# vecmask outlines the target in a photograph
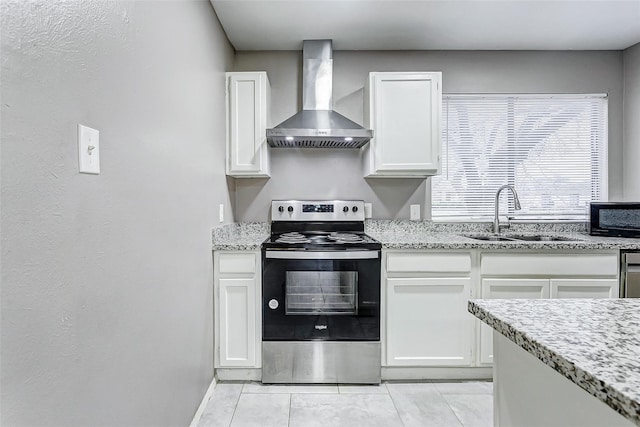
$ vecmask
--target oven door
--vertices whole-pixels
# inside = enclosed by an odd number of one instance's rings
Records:
[[[308,341],[319,340],[342,341],[379,341],[380,334],[380,250],[303,251],[263,250],[263,278],[262,285],[263,341]]]

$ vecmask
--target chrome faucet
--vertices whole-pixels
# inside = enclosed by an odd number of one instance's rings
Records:
[[[502,185],[497,191],[495,197],[495,213],[493,225],[493,234],[500,234],[499,209],[499,200],[500,194],[504,189],[508,189],[512,192],[514,199],[514,206],[516,210],[520,210],[521,207],[517,193],[515,189],[512,185]]]

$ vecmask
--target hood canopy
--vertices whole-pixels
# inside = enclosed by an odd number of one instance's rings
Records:
[[[273,147],[333,148],[359,148],[365,145],[372,137],[372,131],[364,128],[340,114],[332,110],[332,40],[304,40],[303,45],[303,110],[271,129],[267,129],[267,143]]]

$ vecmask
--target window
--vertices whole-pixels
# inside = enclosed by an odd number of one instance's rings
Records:
[[[588,214],[588,202],[607,200],[607,99],[604,95],[443,95],[443,142],[442,175],[432,177],[432,219],[485,219],[493,217],[496,189],[505,184],[515,185],[523,209],[515,212],[511,195],[507,208],[501,212],[518,218],[547,219],[584,219]]]

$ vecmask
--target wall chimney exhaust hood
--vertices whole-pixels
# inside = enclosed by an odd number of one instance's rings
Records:
[[[332,73],[333,65],[331,40],[304,40],[303,45],[303,110],[273,128],[266,131],[267,141],[270,146],[280,148],[294,147],[305,148],[359,148],[365,145],[372,137],[372,131],[364,128],[340,114],[332,110]]]

